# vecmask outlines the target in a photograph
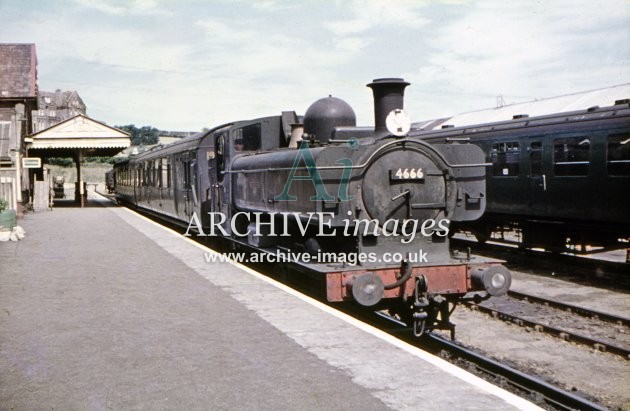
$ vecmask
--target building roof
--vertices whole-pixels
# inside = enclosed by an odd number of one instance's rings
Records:
[[[444,125],[452,125],[456,127],[490,123],[508,120],[512,120],[514,115],[527,115],[531,117],[572,111],[583,110],[596,106],[604,107],[614,105],[616,100],[630,99],[630,83],[604,88],[521,103],[507,105],[500,107],[479,110],[460,114],[450,117],[435,119],[414,123],[413,127],[417,129],[428,130],[438,129]]]
[[[33,98],[37,96],[37,62],[35,44],[0,44],[0,98]]]
[[[94,155],[111,156],[130,146],[130,134],[80,114],[30,136],[27,140],[29,153],[39,154],[43,157],[50,156],[65,156],[58,154],[54,155],[55,152],[64,154],[70,150],[82,149]]]
[[[85,115],[85,104],[76,90],[64,91],[58,89],[54,92],[44,91],[39,91],[38,96],[38,105],[40,109],[44,108],[65,109],[74,109],[82,111]]]

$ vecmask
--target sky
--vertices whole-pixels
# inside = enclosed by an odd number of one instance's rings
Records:
[[[302,115],[315,100],[331,95],[349,102],[357,116],[357,125],[373,125],[373,98],[366,84],[379,77],[401,77],[411,83],[405,94],[405,108],[414,122],[495,106],[499,95],[508,104],[630,83],[630,0],[507,1],[325,0],[0,0],[0,43],[35,43],[38,57],[38,80],[40,91],[77,90],[87,106],[88,116],[111,125],[153,126],[163,130],[198,131],[232,121],[268,116],[291,110]]]

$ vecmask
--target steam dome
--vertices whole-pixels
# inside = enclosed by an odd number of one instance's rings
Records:
[[[356,117],[354,112],[350,105],[341,99],[330,96],[318,100],[311,105],[307,110],[304,116],[304,132],[310,135],[314,135],[314,138],[321,143],[327,143],[330,138],[335,127],[356,127]]]

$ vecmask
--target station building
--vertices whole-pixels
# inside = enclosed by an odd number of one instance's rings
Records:
[[[25,204],[41,204],[45,207],[50,205],[49,198],[51,182],[42,166],[50,157],[72,157],[77,167],[77,179],[74,199],[82,205],[85,197],[84,184],[81,178],[81,164],[85,156],[112,156],[130,145],[129,134],[87,116],[85,103],[76,91],[63,91],[58,89],[53,92],[40,91],[38,87],[36,49],[35,44],[0,44],[0,198],[7,201],[9,209],[14,209],[20,218]]]

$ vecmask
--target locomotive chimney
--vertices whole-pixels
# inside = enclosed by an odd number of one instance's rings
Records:
[[[379,79],[374,79],[373,82],[366,86],[372,88],[374,97],[374,106],[375,128],[376,132],[386,131],[386,117],[392,110],[404,108],[404,88],[411,84],[400,78],[383,78]]]

